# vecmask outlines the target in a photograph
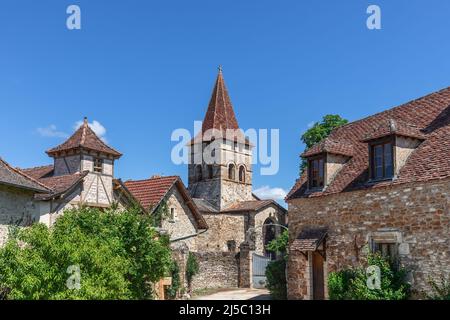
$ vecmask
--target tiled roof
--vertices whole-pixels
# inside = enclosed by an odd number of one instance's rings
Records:
[[[85,172],[63,175],[44,178],[39,179],[40,182],[45,185],[52,190],[52,194],[55,195],[62,193],[68,190],[83,179],[88,173],[86,170]]]
[[[85,118],[82,126],[70,137],[65,142],[58,146],[47,151],[47,154],[51,156],[56,154],[62,151],[66,151],[81,148],[101,152],[111,155],[116,158],[120,158],[122,154],[105,144],[94,132],[89,126],[87,119]]]
[[[44,185],[50,190],[49,194],[39,195],[38,198],[47,198],[55,196],[60,194],[68,190],[81,181],[88,173],[87,171],[70,174],[55,176],[53,176],[53,165],[44,166],[24,169],[20,169],[20,171],[29,176],[32,177]]]
[[[293,242],[290,247],[290,250],[307,251],[315,251],[321,244],[327,236],[327,228],[305,228],[298,236]]]
[[[23,172],[29,176],[35,179],[39,179],[44,177],[51,176],[53,172],[54,166],[52,165],[46,165],[48,166],[33,167],[35,168],[19,169]]]
[[[374,128],[369,132],[364,137],[363,141],[366,142],[380,138],[392,135],[396,135],[415,138],[425,140],[426,136],[420,129],[420,128],[414,125],[406,123],[400,120],[389,119],[381,121],[381,124]]]
[[[333,141],[332,139],[326,138],[321,142],[315,145],[302,154],[302,157],[310,157],[318,154],[325,153],[330,153],[347,156],[351,157],[353,154],[353,147],[351,144],[344,141]]]
[[[130,180],[123,182],[127,188],[140,203],[144,208],[148,209],[157,206],[164,197],[169,191],[179,178],[180,177],[174,176],[169,176],[165,177],[157,177],[144,180],[135,180],[137,181]]]
[[[145,209],[149,210],[151,208],[153,211],[157,207],[171,189],[176,185],[193,213],[200,229],[207,229],[207,225],[206,222],[193,201],[179,176],[168,176],[166,177],[155,177],[148,179],[135,181],[131,180],[124,182],[124,184],[134,197]]]
[[[220,70],[218,75],[216,81],[212,94],[202,126],[202,132],[192,140],[192,143],[199,143],[203,141],[210,141],[214,138],[217,139],[218,137],[229,140],[237,140],[242,143],[250,143],[243,133],[240,129],[234,111],[223,77],[222,71]],[[230,130],[227,136],[227,129]]]
[[[12,167],[2,159],[0,157],[0,184],[3,184],[13,186],[19,188],[27,189],[38,192],[49,192],[50,190],[45,186],[36,180],[24,173],[19,170]]]
[[[302,197],[312,197],[367,188],[375,188],[404,183],[450,178],[450,87],[389,110],[379,113],[361,120],[350,123],[335,130],[330,134],[329,139],[336,141],[345,141],[353,145],[353,156],[338,173],[330,184],[325,190],[311,193],[307,192],[306,183],[306,173],[297,181],[288,195],[287,200]],[[393,119],[395,123],[393,127],[403,135],[421,134],[421,138],[425,139],[410,156],[395,180],[368,184],[369,160],[367,143],[363,140],[375,137],[374,129],[386,127]]]
[[[251,201],[240,201],[233,204],[221,211],[224,212],[237,212],[256,211],[260,210],[272,204],[282,209],[282,212],[286,210],[280,206],[276,201],[272,200],[253,200]]]

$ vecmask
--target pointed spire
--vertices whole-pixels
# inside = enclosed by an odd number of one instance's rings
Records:
[[[218,66],[218,74],[212,94],[205,117],[203,122],[202,131],[205,132],[208,130],[213,129],[220,130],[225,134],[226,129],[239,129],[239,127],[228,92],[224,80],[222,66]]]
[[[86,128],[88,125],[88,119],[85,115],[83,122],[83,124]]]

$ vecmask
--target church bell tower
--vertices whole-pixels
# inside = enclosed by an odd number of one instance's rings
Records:
[[[190,142],[190,163],[188,167],[189,175],[188,188],[193,198],[199,198],[211,203],[219,212],[238,202],[254,200],[252,193],[252,146],[239,127],[227,89],[225,84],[221,67],[219,67],[219,71],[203,123],[201,132]]]

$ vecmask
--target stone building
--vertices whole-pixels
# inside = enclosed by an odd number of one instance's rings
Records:
[[[287,196],[289,210],[290,251],[288,266],[288,295],[290,299],[323,299],[328,297],[327,278],[329,273],[347,268],[358,266],[369,252],[378,252],[407,269],[415,298],[430,290],[429,278],[439,281],[443,277],[450,277],[450,87],[440,91],[397,107],[348,124],[333,131],[327,139],[309,149],[301,156],[308,161],[308,169],[300,178]]]
[[[124,206],[134,202],[133,198],[120,180],[114,178],[114,162],[121,157],[120,153],[105,144],[92,130],[85,119],[81,127],[62,144],[47,151],[48,155],[53,158],[53,164],[39,167],[24,169],[13,169],[3,161],[3,172],[9,172],[8,176],[22,186],[19,195],[16,184],[12,183],[15,188],[16,194],[12,199],[12,186],[3,187],[0,191],[0,218],[3,231],[8,225],[4,223],[11,214],[18,215],[26,214],[28,221],[45,223],[50,227],[65,210],[83,205],[100,208],[109,208],[113,203]],[[24,181],[33,187],[24,188]],[[16,178],[11,178],[13,173]],[[5,238],[5,232],[2,233]]]
[[[264,246],[280,232],[280,227],[272,225],[284,225],[286,210],[273,200],[261,200],[252,193],[252,146],[239,127],[229,95],[224,82],[222,71],[220,69],[205,116],[201,132],[189,143],[190,155],[190,163],[188,167],[188,189],[195,203],[201,212],[208,226],[208,230],[198,236],[196,242],[201,271],[194,281],[195,288],[228,287],[251,287],[257,279],[252,276],[252,264],[253,258],[272,255]]]
[[[198,235],[206,231],[208,227],[205,220],[193,201],[181,178],[177,176],[169,176],[165,177],[155,176],[151,178],[143,180],[130,180],[125,182],[124,185],[141,205],[147,213],[156,215],[159,209],[163,209],[168,216],[162,216],[160,227],[163,233],[167,233],[170,237],[173,258],[176,260],[180,270],[179,274],[181,283],[187,288],[188,284],[185,278],[186,268],[186,264],[189,253],[197,251],[197,241]]]
[[[18,170],[13,168],[0,158],[0,247],[6,241],[8,232],[8,226],[15,225],[28,225],[34,221],[39,220],[40,213],[39,208],[35,201],[34,196],[37,193],[45,193],[50,191],[47,187]]]

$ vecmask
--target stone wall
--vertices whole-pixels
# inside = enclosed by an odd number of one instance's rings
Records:
[[[364,258],[371,237],[380,232],[389,231],[396,236],[398,247],[400,263],[410,270],[410,279],[416,296],[430,289],[428,281],[429,276],[439,281],[441,276],[450,276],[450,179],[429,182],[400,185],[376,189],[358,191],[307,199],[294,199],[289,202],[289,218],[290,240],[294,239],[304,226],[328,226],[329,236],[327,241],[325,269],[331,272],[358,265]],[[288,270],[288,294],[290,299],[306,299],[310,296],[307,290],[309,281],[307,273],[307,262],[301,253],[290,252]]]
[[[197,251],[214,251],[225,252],[229,251],[229,245],[233,240],[236,251],[239,247],[239,246],[245,239],[245,233],[248,221],[248,215],[245,213],[230,214],[226,213],[202,213],[208,225],[208,230],[204,233],[200,234],[197,239]]]
[[[4,244],[8,237],[8,230],[10,225],[26,225],[39,219],[39,203],[33,201],[34,192],[16,188],[0,185],[0,247]]]
[[[199,273],[194,277],[192,285],[193,291],[197,290],[211,288],[234,288],[238,287],[239,269],[239,259],[237,254],[233,252],[197,252],[195,255],[200,266]]]
[[[191,211],[185,202],[179,191],[174,186],[167,196],[167,205],[169,212],[173,209],[174,213],[173,220],[170,216],[163,221],[162,228],[168,232],[172,241],[177,239],[181,239],[177,242],[183,242],[191,252],[196,250],[195,242],[197,231],[196,226],[197,224]]]

